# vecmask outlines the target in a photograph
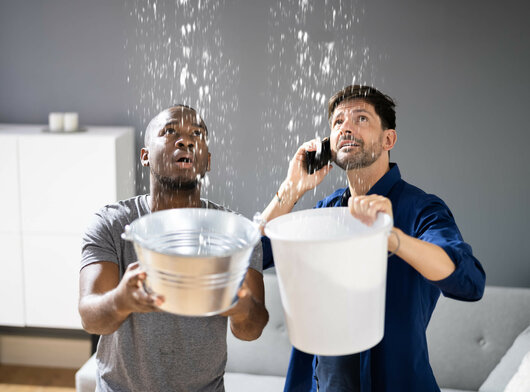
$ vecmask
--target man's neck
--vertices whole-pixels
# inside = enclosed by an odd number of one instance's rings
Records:
[[[366,195],[369,190],[390,170],[388,158],[381,156],[378,160],[371,165],[365,168],[348,170],[347,174],[350,192],[352,196]]]
[[[152,212],[168,209],[177,208],[201,208],[200,191],[200,187],[199,183],[194,189],[186,189],[168,190],[159,184],[151,182],[151,192],[149,196],[149,205]]]

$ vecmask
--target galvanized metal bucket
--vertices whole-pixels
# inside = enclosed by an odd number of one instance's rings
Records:
[[[147,273],[146,288],[165,297],[165,302],[159,307],[163,310],[180,315],[193,316],[208,316],[221,313],[232,307],[237,301],[237,292],[246,274],[251,254],[260,237],[258,226],[244,217],[230,212],[220,210],[183,208],[159,211],[139,218],[126,227],[121,237],[133,243],[142,269]]]

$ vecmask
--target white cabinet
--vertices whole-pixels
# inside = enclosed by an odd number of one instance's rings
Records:
[[[7,155],[7,161],[0,168],[0,179],[2,186],[0,201],[7,211],[0,221],[0,250],[9,240],[8,253],[0,255],[0,268],[7,268],[12,276],[0,275],[0,325],[22,325],[36,327],[65,328],[82,328],[77,309],[79,269],[81,250],[81,237],[94,212],[106,204],[134,195],[135,162],[134,131],[128,127],[89,127],[85,133],[44,133],[41,126],[0,125],[0,146]],[[20,299],[16,305],[10,303],[15,297]]]
[[[0,277],[0,325],[13,326],[25,326],[24,311],[24,292],[23,269],[21,250],[21,239],[19,234],[0,231],[0,268],[1,272]]]
[[[0,130],[0,149],[2,153],[2,158],[0,162],[0,205],[2,209],[0,224],[0,232],[18,233],[20,229],[19,200],[20,199],[19,190],[18,174],[19,170],[18,157],[18,138],[10,134],[5,134]]]
[[[0,166],[0,206],[1,210],[0,221],[0,325],[15,326],[24,326],[24,299],[23,270],[21,250],[21,227],[20,223],[19,190],[18,140],[16,136],[9,134],[5,134],[0,131],[0,148],[2,152],[2,160]]]
[[[76,329],[81,327],[81,322],[77,311],[79,264],[81,249],[81,240],[79,235],[49,234],[25,234],[23,244],[24,260],[25,296],[25,321],[26,325],[35,327],[64,328]]]

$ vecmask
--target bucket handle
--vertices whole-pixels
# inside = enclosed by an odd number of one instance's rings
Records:
[[[400,239],[396,232],[394,230],[390,230],[390,235],[394,234],[396,236],[397,242],[397,247],[393,251],[389,251],[389,253],[387,257],[389,258],[395,255],[397,255],[396,254],[400,247]]]
[[[267,223],[267,222],[262,216],[260,212],[256,212],[253,217],[253,221],[252,222],[256,228],[257,228],[261,235],[262,233],[263,235],[263,230]]]

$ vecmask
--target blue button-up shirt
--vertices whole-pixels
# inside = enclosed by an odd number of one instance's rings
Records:
[[[351,390],[343,380],[349,376],[342,374],[332,374],[353,364],[360,369],[350,377],[360,379],[360,391],[365,392],[430,392],[439,390],[429,363],[426,335],[426,329],[441,292],[447,297],[465,301],[476,301],[482,297],[485,284],[485,273],[479,261],[473,256],[471,247],[464,242],[451,213],[446,204],[437,196],[426,193],[402,180],[398,166],[391,162],[390,169],[367,193],[388,197],[392,203],[394,226],[411,236],[441,246],[457,267],[452,274],[440,281],[429,281],[402,259],[395,255],[389,258],[387,273],[385,323],[383,340],[374,347],[362,353],[350,356],[333,357],[337,366],[329,366],[329,360],[324,368],[319,368],[316,373],[321,377],[323,371],[327,372],[325,380],[334,380],[333,391]],[[319,359],[293,348],[284,392],[301,392],[316,391],[315,366]],[[349,188],[341,188],[317,203],[316,208],[346,206],[350,195]],[[269,239],[264,236],[262,240],[264,247],[264,269],[274,265]],[[320,385],[321,390],[327,390]]]

